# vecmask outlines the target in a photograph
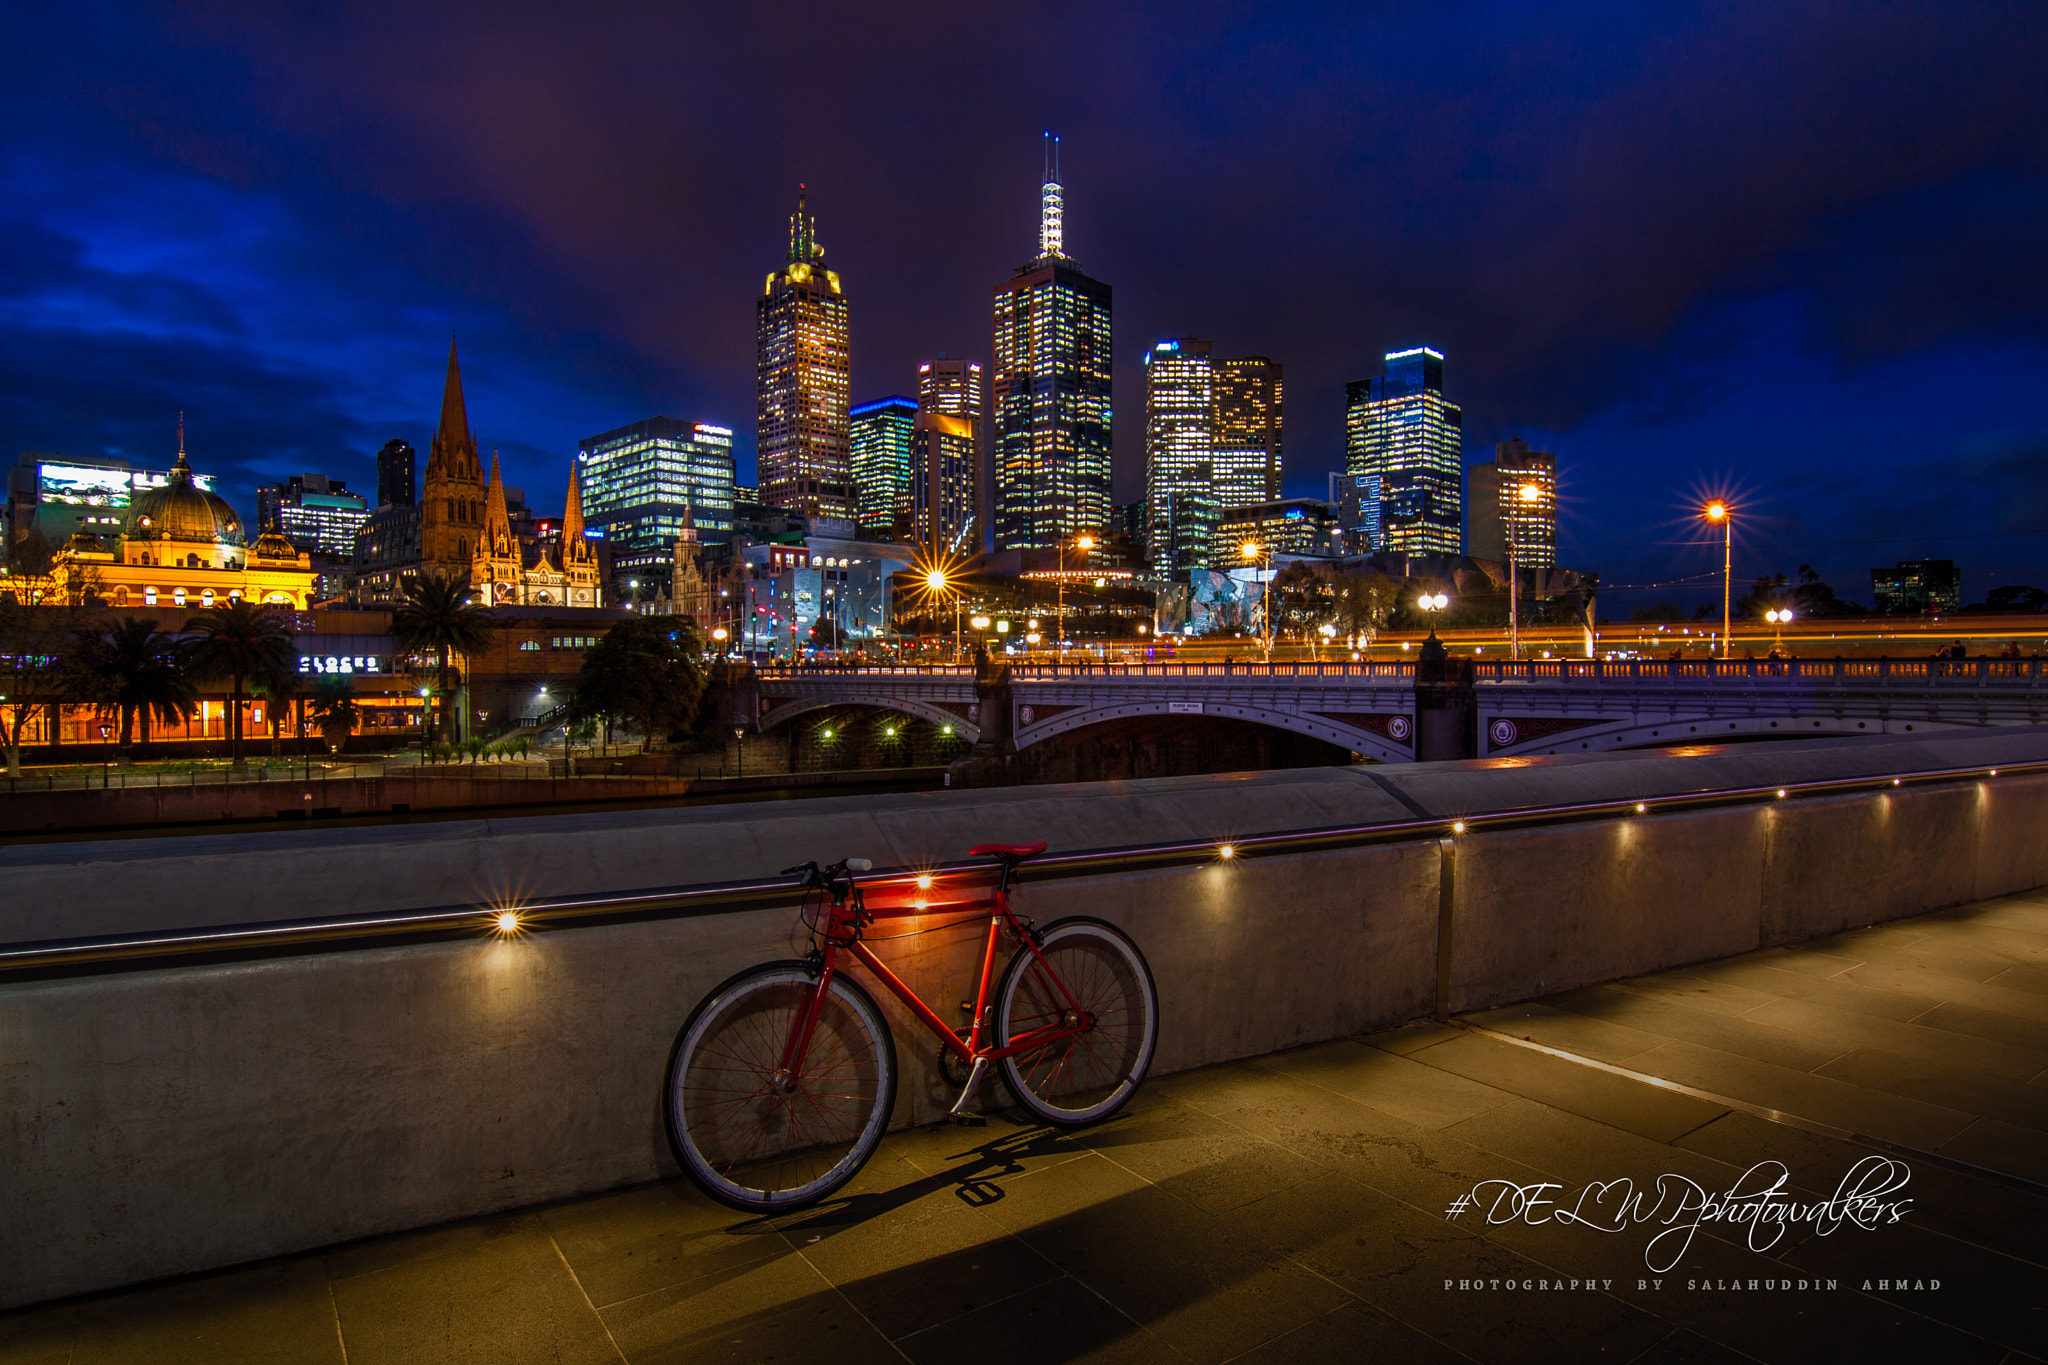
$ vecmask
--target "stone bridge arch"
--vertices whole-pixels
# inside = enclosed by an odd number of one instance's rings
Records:
[[[1153,716],[1178,716],[1193,720],[1207,718],[1246,721],[1320,740],[1387,764],[1414,762],[1412,715],[1399,717],[1406,722],[1408,742],[1402,743],[1381,734],[1319,714],[1301,714],[1255,705],[1205,700],[1197,703],[1167,699],[1137,699],[1092,707],[1077,706],[1023,725],[1021,705],[1016,740],[1020,751],[1073,732],[1122,719]]]
[[[852,707],[864,707],[892,711],[926,720],[942,726],[951,725],[954,733],[971,743],[979,739],[980,728],[958,714],[934,703],[902,696],[879,693],[849,692],[841,695],[804,697],[778,705],[762,713],[757,721],[757,728],[765,734],[800,716],[814,711]]]

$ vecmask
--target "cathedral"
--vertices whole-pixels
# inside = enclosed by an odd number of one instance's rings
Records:
[[[436,574],[469,584],[477,601],[486,606],[602,606],[604,595],[596,556],[586,540],[573,464],[557,548],[524,545],[512,529],[498,460],[494,454],[489,479],[485,478],[468,420],[455,346],[451,343],[440,420],[425,469],[415,532],[400,555],[371,562],[358,554],[357,597],[364,602],[402,602],[405,578]]]

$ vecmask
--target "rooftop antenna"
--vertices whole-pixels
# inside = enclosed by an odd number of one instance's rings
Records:
[[[1059,136],[1048,129],[1043,135],[1044,157],[1044,174],[1041,197],[1041,226],[1040,239],[1041,255],[1047,257],[1063,257],[1063,188],[1060,181],[1059,158]]]
[[[791,218],[791,231],[788,258],[790,262],[808,262],[824,254],[815,241],[815,220],[806,213],[806,185],[800,181],[797,213]]]

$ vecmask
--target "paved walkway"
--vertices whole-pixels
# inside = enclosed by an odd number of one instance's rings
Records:
[[[2048,1339],[2048,892],[2034,893],[1474,1016],[1153,1080],[1118,1120],[1074,1136],[1010,1124],[914,1131],[894,1136],[840,1202],[770,1222],[740,1219],[676,1182],[0,1318],[0,1362],[639,1362],[1460,1361],[1995,1361],[2033,1359]],[[1754,1192],[1779,1160],[1803,1215],[1762,1253],[1744,1245],[1781,1231],[1709,1219],[1684,1246],[1652,1242],[1685,1190]],[[1816,1211],[1859,1161],[1876,1161],[1859,1225]],[[1599,1231],[1625,1199],[1621,1178],[1651,1188],[1640,1225]],[[1774,1108],[1869,1140],[1854,1143],[1756,1115]],[[1553,1185],[1518,1206],[1506,1188]],[[1649,1218],[1662,1175],[1668,1202]]]

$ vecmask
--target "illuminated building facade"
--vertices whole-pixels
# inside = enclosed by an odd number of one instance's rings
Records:
[[[912,451],[914,539],[920,550],[930,559],[943,560],[972,554],[978,548],[977,495],[978,440],[976,423],[971,417],[921,411],[915,416]]]
[[[1151,571],[1162,578],[1192,569],[1210,567],[1213,557],[1211,544],[1222,508],[1214,465],[1215,383],[1209,342],[1196,339],[1176,339],[1157,342],[1145,356],[1146,543]]]
[[[848,306],[837,274],[828,269],[800,188],[797,212],[792,216],[786,266],[768,275],[757,309],[757,450],[760,501],[804,514],[852,523],[857,518],[857,498],[851,465],[849,396],[850,378]]]
[[[1466,554],[1473,558],[1505,562],[1510,543],[1518,570],[1556,568],[1557,469],[1553,455],[1532,449],[1519,436],[1497,443],[1495,461],[1466,469],[1468,522]]]
[[[1219,519],[1244,508],[1278,499],[1281,495],[1283,394],[1281,366],[1267,357],[1214,358],[1209,341],[1186,338],[1159,342],[1144,356],[1147,378],[1146,415],[1147,505],[1145,534],[1153,573],[1164,575],[1191,568],[1216,566],[1209,545]]]
[[[851,443],[853,477],[857,490],[857,526],[864,539],[888,539],[908,534],[914,483],[913,430],[920,403],[900,394],[851,408]]]
[[[730,428],[657,416],[588,438],[579,443],[577,480],[586,520],[621,552],[668,551],[687,525],[722,539],[733,529],[734,497],[733,435]]]
[[[258,527],[277,530],[300,549],[338,561],[353,557],[356,534],[370,514],[366,499],[347,491],[343,482],[316,473],[294,475],[284,485],[267,485],[257,488]]]
[[[1880,614],[1957,612],[1963,602],[1960,570],[1952,559],[1900,561],[1891,568],[1875,568],[1871,571],[1875,609]]]
[[[1221,518],[1217,539],[1220,545],[1243,561],[1238,548],[1247,542],[1257,544],[1265,554],[1328,557],[1336,554],[1337,509],[1320,499],[1298,498],[1263,502],[1234,509]]]
[[[1456,555],[1462,553],[1463,527],[1462,411],[1443,396],[1443,355],[1429,348],[1419,347],[1387,354],[1382,377],[1347,384],[1346,472],[1355,490],[1364,491],[1364,479],[1378,479],[1379,531],[1370,547],[1371,551],[1418,555]],[[1363,516],[1358,519],[1346,527],[1355,532],[1363,527]],[[1352,553],[1364,552],[1365,546],[1353,543]]]
[[[1282,494],[1283,466],[1283,380],[1281,364],[1263,356],[1213,359],[1212,363],[1214,403],[1213,434],[1213,461],[1218,498],[1225,512],[1279,499]]]
[[[995,288],[992,400],[995,548],[1051,548],[1075,534],[1100,531],[1110,519],[1112,394],[1111,287],[1086,275],[1064,251],[1064,210],[1055,139],[1048,133],[1046,175],[1042,186],[1039,255]]]
[[[247,545],[241,518],[223,498],[204,487],[188,465],[181,420],[178,457],[162,484],[132,496],[119,527],[97,531],[81,527],[57,552],[51,574],[60,597],[103,600],[115,609],[149,607],[207,609],[238,600],[297,609],[311,606],[314,573],[309,557],[272,530]]]

